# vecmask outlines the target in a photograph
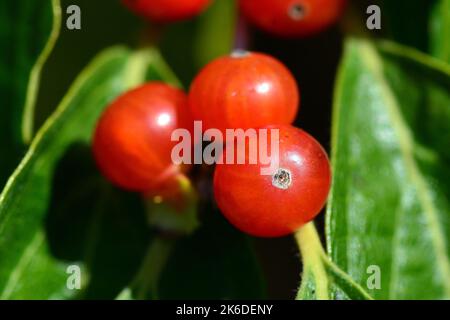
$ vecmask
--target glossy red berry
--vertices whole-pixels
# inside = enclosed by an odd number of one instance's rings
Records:
[[[266,31],[279,36],[288,37],[299,37],[312,35],[325,29],[336,22],[342,14],[345,8],[346,0],[240,0],[240,9],[244,16],[253,24]]]
[[[171,133],[178,128],[186,128],[192,131],[192,121],[187,106],[187,96],[180,90],[159,82],[150,82],[125,93],[109,105],[98,122],[93,141],[93,150],[95,158],[102,173],[112,182],[118,186],[129,190],[151,193],[160,189],[178,174],[182,168],[173,164],[171,157],[171,151],[176,142],[171,142]]]
[[[203,129],[216,128],[224,132],[226,128],[233,129],[239,128],[244,129],[258,127],[273,124],[289,124],[294,121],[299,105],[299,92],[295,79],[287,68],[280,62],[274,58],[265,54],[240,51],[235,51],[231,55],[218,58],[205,66],[193,81],[189,94],[189,106],[195,119],[203,121]]]
[[[303,130],[290,126],[271,126],[266,129],[279,129],[279,163],[272,175],[262,175],[260,169],[264,167],[258,159],[258,164],[249,164],[249,152],[246,153],[246,164],[218,164],[215,169],[214,182],[214,193],[218,206],[223,214],[235,227],[253,236],[268,237],[275,237],[290,234],[315,217],[323,207],[326,201],[330,186],[331,176],[329,161],[326,153],[318,142]],[[271,131],[268,136],[270,140]]]
[[[189,19],[199,14],[210,4],[211,0],[123,0],[123,3],[134,12],[139,15],[147,18],[154,22],[163,23],[172,22]]]

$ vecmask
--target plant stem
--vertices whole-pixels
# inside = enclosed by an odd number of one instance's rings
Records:
[[[328,300],[330,299],[328,291],[329,282],[326,270],[323,261],[325,253],[316,229],[313,222],[309,222],[298,230],[295,234],[295,238],[299,248],[302,258],[304,268],[303,273],[305,275],[309,272],[313,275],[315,282],[317,299],[322,300]],[[302,281],[302,286],[304,285],[306,281]]]
[[[295,235],[296,240],[300,250],[304,267],[302,282],[297,298],[303,298],[303,294],[311,290],[309,286],[310,282],[307,276],[312,276],[314,280],[316,298],[320,300],[328,300],[332,298],[329,291],[331,281],[342,289],[350,299],[373,300],[370,294],[369,294],[345,272],[332,262],[326,254],[323,248],[319,237],[313,222],[310,222],[298,230]]]
[[[158,294],[158,283],[161,272],[166,264],[170,254],[172,252],[175,242],[174,240],[165,239],[157,236],[151,243],[148,248],[140,269],[132,283],[132,286],[136,291],[135,295],[137,300],[145,300],[150,295],[151,300],[155,300],[159,299]]]
[[[152,238],[139,270],[131,283],[135,298],[139,300],[144,300],[148,298],[155,300],[159,299],[158,292],[158,287],[160,275],[166,264],[177,240],[175,239],[180,236],[192,233],[198,225],[196,207],[197,209],[197,195],[189,179],[184,174],[179,174],[176,178],[178,184],[178,188],[174,194],[167,194],[167,199],[160,198],[156,203],[154,197],[150,198],[143,195],[147,205],[148,217],[150,226],[168,233],[172,238],[168,238],[161,235],[156,236]],[[182,207],[176,208],[177,205]],[[173,238],[174,235],[178,236]]]

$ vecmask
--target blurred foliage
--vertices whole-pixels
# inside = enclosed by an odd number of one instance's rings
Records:
[[[394,1],[384,0],[382,14],[386,16],[385,22],[385,26],[393,39],[402,44],[416,48],[424,52],[429,52],[429,20],[433,3],[441,0],[417,0],[413,1],[403,0],[398,0]]]
[[[57,259],[76,263],[82,260],[90,274],[87,286],[81,296],[83,298],[112,299],[131,281],[138,269],[147,245],[150,241],[152,235],[147,227],[144,213],[144,205],[138,195],[121,191],[111,186],[100,174],[97,169],[89,145],[82,143],[75,143],[69,147],[55,168],[49,210],[44,222],[51,252]]]
[[[237,14],[234,0],[220,0],[212,3],[205,13],[196,19],[168,26],[160,43],[162,53],[168,63],[180,79],[185,87],[189,88],[190,82],[201,67],[216,57],[230,53],[234,45],[235,29],[237,21]]]
[[[1,1],[0,6],[0,94],[1,99],[0,112],[0,187],[3,187],[6,180],[20,160],[23,153],[24,140],[30,140],[24,132],[30,129],[23,127],[22,121],[29,126],[33,115],[32,111],[24,120],[25,109],[33,110],[40,79],[40,71],[57,37],[60,23],[60,14],[58,1],[38,0],[34,1]]]
[[[384,0],[382,3],[382,14],[387,16],[384,20],[387,31],[390,37],[394,40],[400,43],[420,50],[450,63],[450,0],[417,0],[413,1],[405,0],[398,0],[394,1]]]
[[[203,216],[201,228],[192,235],[179,241],[176,245],[161,276],[158,297],[162,299],[219,299],[223,300],[234,299],[261,299],[265,297],[265,288],[261,272],[251,246],[250,239],[230,225],[222,216],[210,199],[200,207],[199,211]]]
[[[450,0],[441,0],[434,2],[434,6],[432,10],[430,21],[430,52],[435,56],[450,64]]]
[[[138,41],[143,22],[135,17],[132,13],[125,9],[119,0],[61,0],[62,24],[58,40],[42,72],[42,78],[51,85],[41,86],[37,101],[34,127],[38,129],[55,109],[81,70],[102,50],[115,45],[135,45]],[[69,5],[79,5],[81,12],[81,30],[69,30],[66,26],[66,20],[70,15],[65,11]],[[26,0],[5,0],[12,2],[30,2]]]

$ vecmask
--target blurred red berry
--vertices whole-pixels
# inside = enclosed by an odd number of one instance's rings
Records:
[[[214,182],[214,193],[219,208],[226,218],[236,227],[242,231],[254,236],[267,237],[283,236],[293,232],[316,216],[324,206],[330,188],[331,176],[329,161],[326,153],[318,142],[303,130],[290,126],[268,126],[268,141],[271,135],[270,129],[279,129],[279,163],[272,175],[261,175],[261,168],[266,166],[259,159],[257,164],[249,164],[249,158],[248,147],[246,154],[246,164],[218,164],[215,169]]]
[[[171,157],[172,148],[177,142],[171,142],[171,135],[174,129],[181,128],[192,130],[192,123],[187,106],[187,99],[185,93],[180,90],[159,82],[150,82],[125,93],[109,105],[98,122],[93,141],[93,150],[95,158],[102,173],[112,182],[118,186],[130,190],[151,193],[161,190],[174,182],[173,178],[183,169],[173,164]]]
[[[147,18],[153,21],[153,22],[162,23],[174,22],[191,18],[201,13],[210,4],[211,0],[122,0],[125,5],[132,11],[139,15]]]
[[[288,37],[300,37],[312,35],[322,31],[336,22],[342,16],[346,4],[346,0],[240,0],[240,9],[244,16],[252,23],[258,27],[268,32],[279,36]]]
[[[233,129],[239,128],[244,129],[258,127],[273,124],[290,124],[294,121],[299,105],[299,92],[295,79],[288,69],[280,62],[274,58],[265,54],[242,51],[236,51],[230,55],[218,58],[205,66],[193,81],[189,94],[189,106],[195,119],[202,120],[204,129],[215,128],[219,129],[224,133],[226,128]]]

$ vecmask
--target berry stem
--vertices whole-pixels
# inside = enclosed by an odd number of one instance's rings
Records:
[[[236,49],[247,50],[249,46],[249,32],[248,28],[247,23],[242,15],[239,15],[236,22],[236,26],[234,44],[233,46],[235,50]]]
[[[368,30],[364,22],[366,21],[364,16],[362,13],[366,10],[361,7],[359,3],[350,2],[347,7],[345,11],[345,17],[340,20],[340,28],[344,34],[348,34],[354,37],[369,38],[373,36],[373,32]]]
[[[302,283],[299,293],[306,285],[305,276],[309,271],[314,278],[316,296],[318,300],[328,300],[330,299],[328,287],[329,287],[329,281],[323,260],[326,256],[315,226],[313,222],[309,222],[298,230],[295,234],[295,238],[301,254],[303,263],[303,272]]]
[[[167,198],[161,197],[156,197],[144,198],[147,206],[148,218],[150,226],[169,234],[181,236],[193,233],[199,225],[197,214],[198,195],[190,180],[183,174],[178,174],[176,178],[177,185],[175,194],[168,195]]]
[[[147,23],[142,29],[139,35],[138,44],[139,47],[158,47],[163,36],[165,30],[164,26],[152,23]]]

